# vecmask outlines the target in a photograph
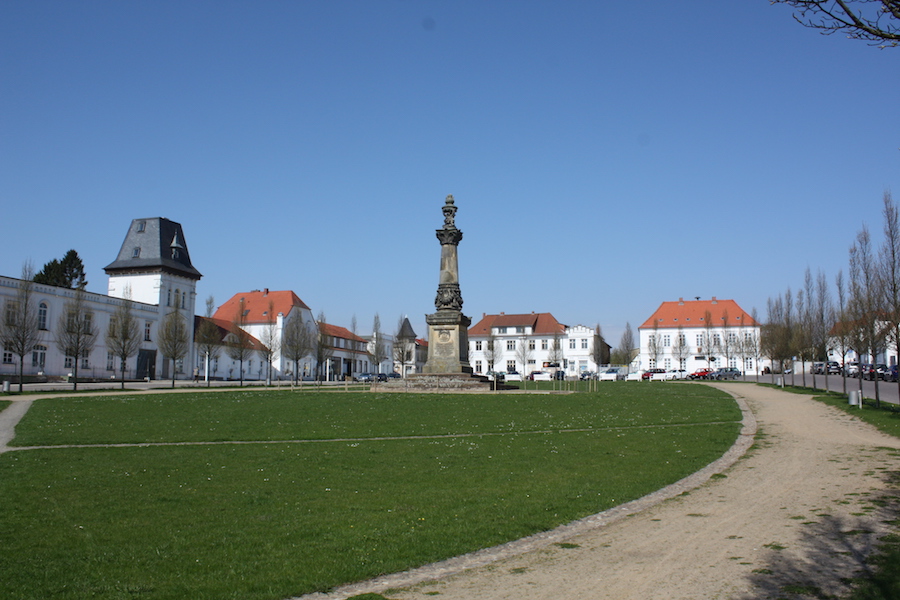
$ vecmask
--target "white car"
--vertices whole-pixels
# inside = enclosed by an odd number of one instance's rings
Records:
[[[598,381],[615,381],[620,380],[624,378],[624,374],[620,368],[614,367],[613,368],[609,368],[602,372],[598,376]]]
[[[533,372],[531,379],[534,381],[552,381],[552,375],[547,372]]]
[[[629,373],[625,378],[626,381],[642,381],[642,379],[643,371],[637,371],[635,372]]]

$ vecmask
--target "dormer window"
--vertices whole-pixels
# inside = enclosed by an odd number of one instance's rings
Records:
[[[141,249],[140,247],[134,247],[133,250],[132,257],[134,258],[138,258],[140,257]]]
[[[146,227],[146,223],[144,221],[140,221],[137,225],[137,231],[138,233],[142,233],[144,232]]]

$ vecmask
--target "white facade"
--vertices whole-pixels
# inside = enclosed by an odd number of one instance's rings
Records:
[[[64,312],[66,303],[74,299],[76,290],[38,284],[32,284],[32,303],[39,316],[40,326],[40,339],[35,349],[25,357],[23,372],[25,376],[59,378],[73,374],[73,358],[65,356],[58,350],[56,332],[59,319]],[[85,308],[90,313],[96,339],[93,349],[87,358],[82,358],[78,366],[78,378],[112,379],[120,376],[120,366],[117,358],[109,355],[105,342],[105,336],[110,319],[117,309],[125,300],[84,291]],[[132,313],[139,326],[142,340],[138,354],[126,361],[126,378],[157,377],[156,371],[147,374],[138,371],[139,356],[149,353],[156,355],[156,333],[161,311],[158,306],[132,301]],[[8,301],[16,301],[21,280],[0,276],[0,305],[5,306]],[[19,371],[19,357],[3,348],[0,363],[0,375],[17,376]]]
[[[711,300],[664,302],[657,310],[638,330],[640,352],[636,360],[638,369],[645,370],[654,368],[673,369],[683,369],[691,373],[699,369],[736,368],[746,374],[754,375],[761,369],[759,348],[760,326],[732,300],[717,300],[714,296]]]
[[[600,368],[593,360],[594,329],[581,325],[567,327],[561,324],[549,313],[538,313],[511,315],[501,313],[497,315],[484,315],[481,321],[469,330],[469,361],[475,374],[485,374],[491,371],[514,373],[526,376],[535,371],[554,373],[562,370],[567,377],[576,377],[585,371],[596,370]],[[491,342],[498,348],[496,360],[492,360],[489,346]]]

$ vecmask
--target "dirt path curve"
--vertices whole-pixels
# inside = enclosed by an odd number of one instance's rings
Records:
[[[634,599],[723,599],[798,598],[797,593],[843,594],[848,591],[845,579],[859,573],[877,538],[887,532],[884,521],[895,518],[896,510],[893,500],[900,483],[890,480],[900,472],[900,441],[806,396],[741,383],[716,383],[752,408],[761,434],[756,446],[721,475],[692,490],[606,524],[597,516],[599,523],[560,542],[534,543],[532,550],[443,576],[442,563],[426,567],[436,579],[414,583],[388,577],[376,587],[360,584],[317,596],[335,598],[373,590],[397,600],[422,600],[436,596],[443,600]]]

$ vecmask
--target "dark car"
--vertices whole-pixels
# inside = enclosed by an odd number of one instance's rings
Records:
[[[898,379],[898,366],[895,364],[890,367],[884,378],[885,381],[896,382]]]
[[[828,361],[826,365],[827,374],[841,374],[841,368],[840,364],[836,361]]]
[[[378,373],[376,376],[377,381],[381,382],[385,382],[389,379],[388,378],[387,374],[382,373]]]
[[[725,380],[729,379],[734,380],[741,376],[741,371],[736,368],[729,367],[727,368],[721,368],[715,371],[709,378],[719,380]]]
[[[858,377],[867,380],[874,380],[875,376],[875,365],[871,364],[859,364]]]

